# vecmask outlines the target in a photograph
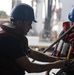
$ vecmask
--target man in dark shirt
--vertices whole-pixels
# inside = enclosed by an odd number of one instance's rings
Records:
[[[10,18],[10,22],[6,22],[1,25],[2,31],[0,31],[0,75],[1,75],[2,72],[2,75],[22,75],[26,74],[24,72],[26,71],[30,73],[41,72],[48,70],[51,70],[53,68],[62,68],[64,63],[65,63],[65,60],[60,60],[56,61],[57,59],[57,57],[48,56],[42,53],[36,51],[29,48],[28,43],[28,41],[25,35],[27,34],[27,33],[32,27],[31,28],[32,21],[36,22],[35,18],[34,17],[34,12],[32,7],[26,4],[20,3],[22,4],[19,4],[13,7]],[[28,58],[28,57],[32,58],[36,60],[44,62],[48,62],[48,64],[39,64],[31,62]],[[50,62],[52,63],[49,63]]]

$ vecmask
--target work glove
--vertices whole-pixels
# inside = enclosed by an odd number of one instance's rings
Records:
[[[65,21],[64,23],[63,21],[62,28],[63,26],[63,31],[66,32],[70,27],[69,21]]]
[[[63,26],[63,30],[62,34],[64,34],[70,27],[70,22],[69,21],[65,21],[64,23],[63,21],[62,28]],[[63,41],[67,43],[69,42],[68,39],[69,34],[67,34],[63,37]]]
[[[70,44],[74,43],[74,31],[72,30],[67,34],[65,35],[64,39],[68,41],[66,42],[72,43]],[[62,25],[64,33],[70,28],[70,22],[68,21],[63,22],[63,25]]]

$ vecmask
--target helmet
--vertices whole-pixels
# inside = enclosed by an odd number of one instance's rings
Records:
[[[11,23],[12,22],[17,20],[26,21],[32,21],[37,22],[35,19],[34,15],[34,11],[32,7],[27,4],[19,3],[21,4],[16,4],[18,5],[14,6],[11,12],[10,19],[11,19],[11,22],[5,22],[3,25],[5,27],[13,28],[17,28],[17,26]]]
[[[27,4],[26,4],[21,3],[13,7],[12,11],[11,12],[11,17],[10,15],[11,20],[20,20],[25,21],[23,20],[32,21],[36,22],[34,15],[34,11],[32,7]]]
[[[74,7],[73,7],[68,15],[68,19],[73,22],[74,22]]]

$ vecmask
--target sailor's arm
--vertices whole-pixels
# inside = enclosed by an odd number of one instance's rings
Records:
[[[30,57],[36,60],[44,62],[52,62],[58,60],[63,58],[54,57],[56,56],[50,56],[52,55],[49,56],[41,52],[33,50],[31,50],[29,56]]]
[[[62,60],[50,63],[46,64],[39,64],[30,62],[27,56],[22,56],[24,57],[17,58],[16,61],[23,69],[30,73],[41,72],[45,71],[50,70],[53,68],[62,68],[64,64],[64,61]]]

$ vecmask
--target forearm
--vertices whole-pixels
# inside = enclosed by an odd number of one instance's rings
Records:
[[[31,73],[35,73],[39,72],[37,73],[42,72],[53,69],[54,68],[58,68],[61,67],[56,65],[56,64],[53,63],[55,62],[48,64],[40,64],[32,63],[31,67],[32,66],[32,67],[33,68],[29,67],[29,71],[27,72]]]
[[[62,63],[56,63],[60,61],[55,61],[57,62],[53,62],[48,64],[39,64],[33,63],[31,64],[32,68],[33,69],[29,68],[29,73],[34,73],[37,72],[35,73],[39,72],[38,73],[41,72],[42,72],[53,69],[54,68],[63,68],[63,67]],[[30,66],[29,65],[29,67],[30,67]]]
[[[49,56],[43,53],[36,51],[31,50],[31,52],[29,56],[34,59],[39,61],[46,62],[52,62],[57,60],[57,57]]]
[[[58,61],[46,64],[47,63],[43,64],[33,63],[29,61],[30,60],[26,57],[28,56],[22,56],[24,57],[17,58],[16,61],[22,68],[23,69],[30,73],[41,72],[48,71],[46,70],[51,70],[53,68],[62,68],[64,63],[63,61]]]

